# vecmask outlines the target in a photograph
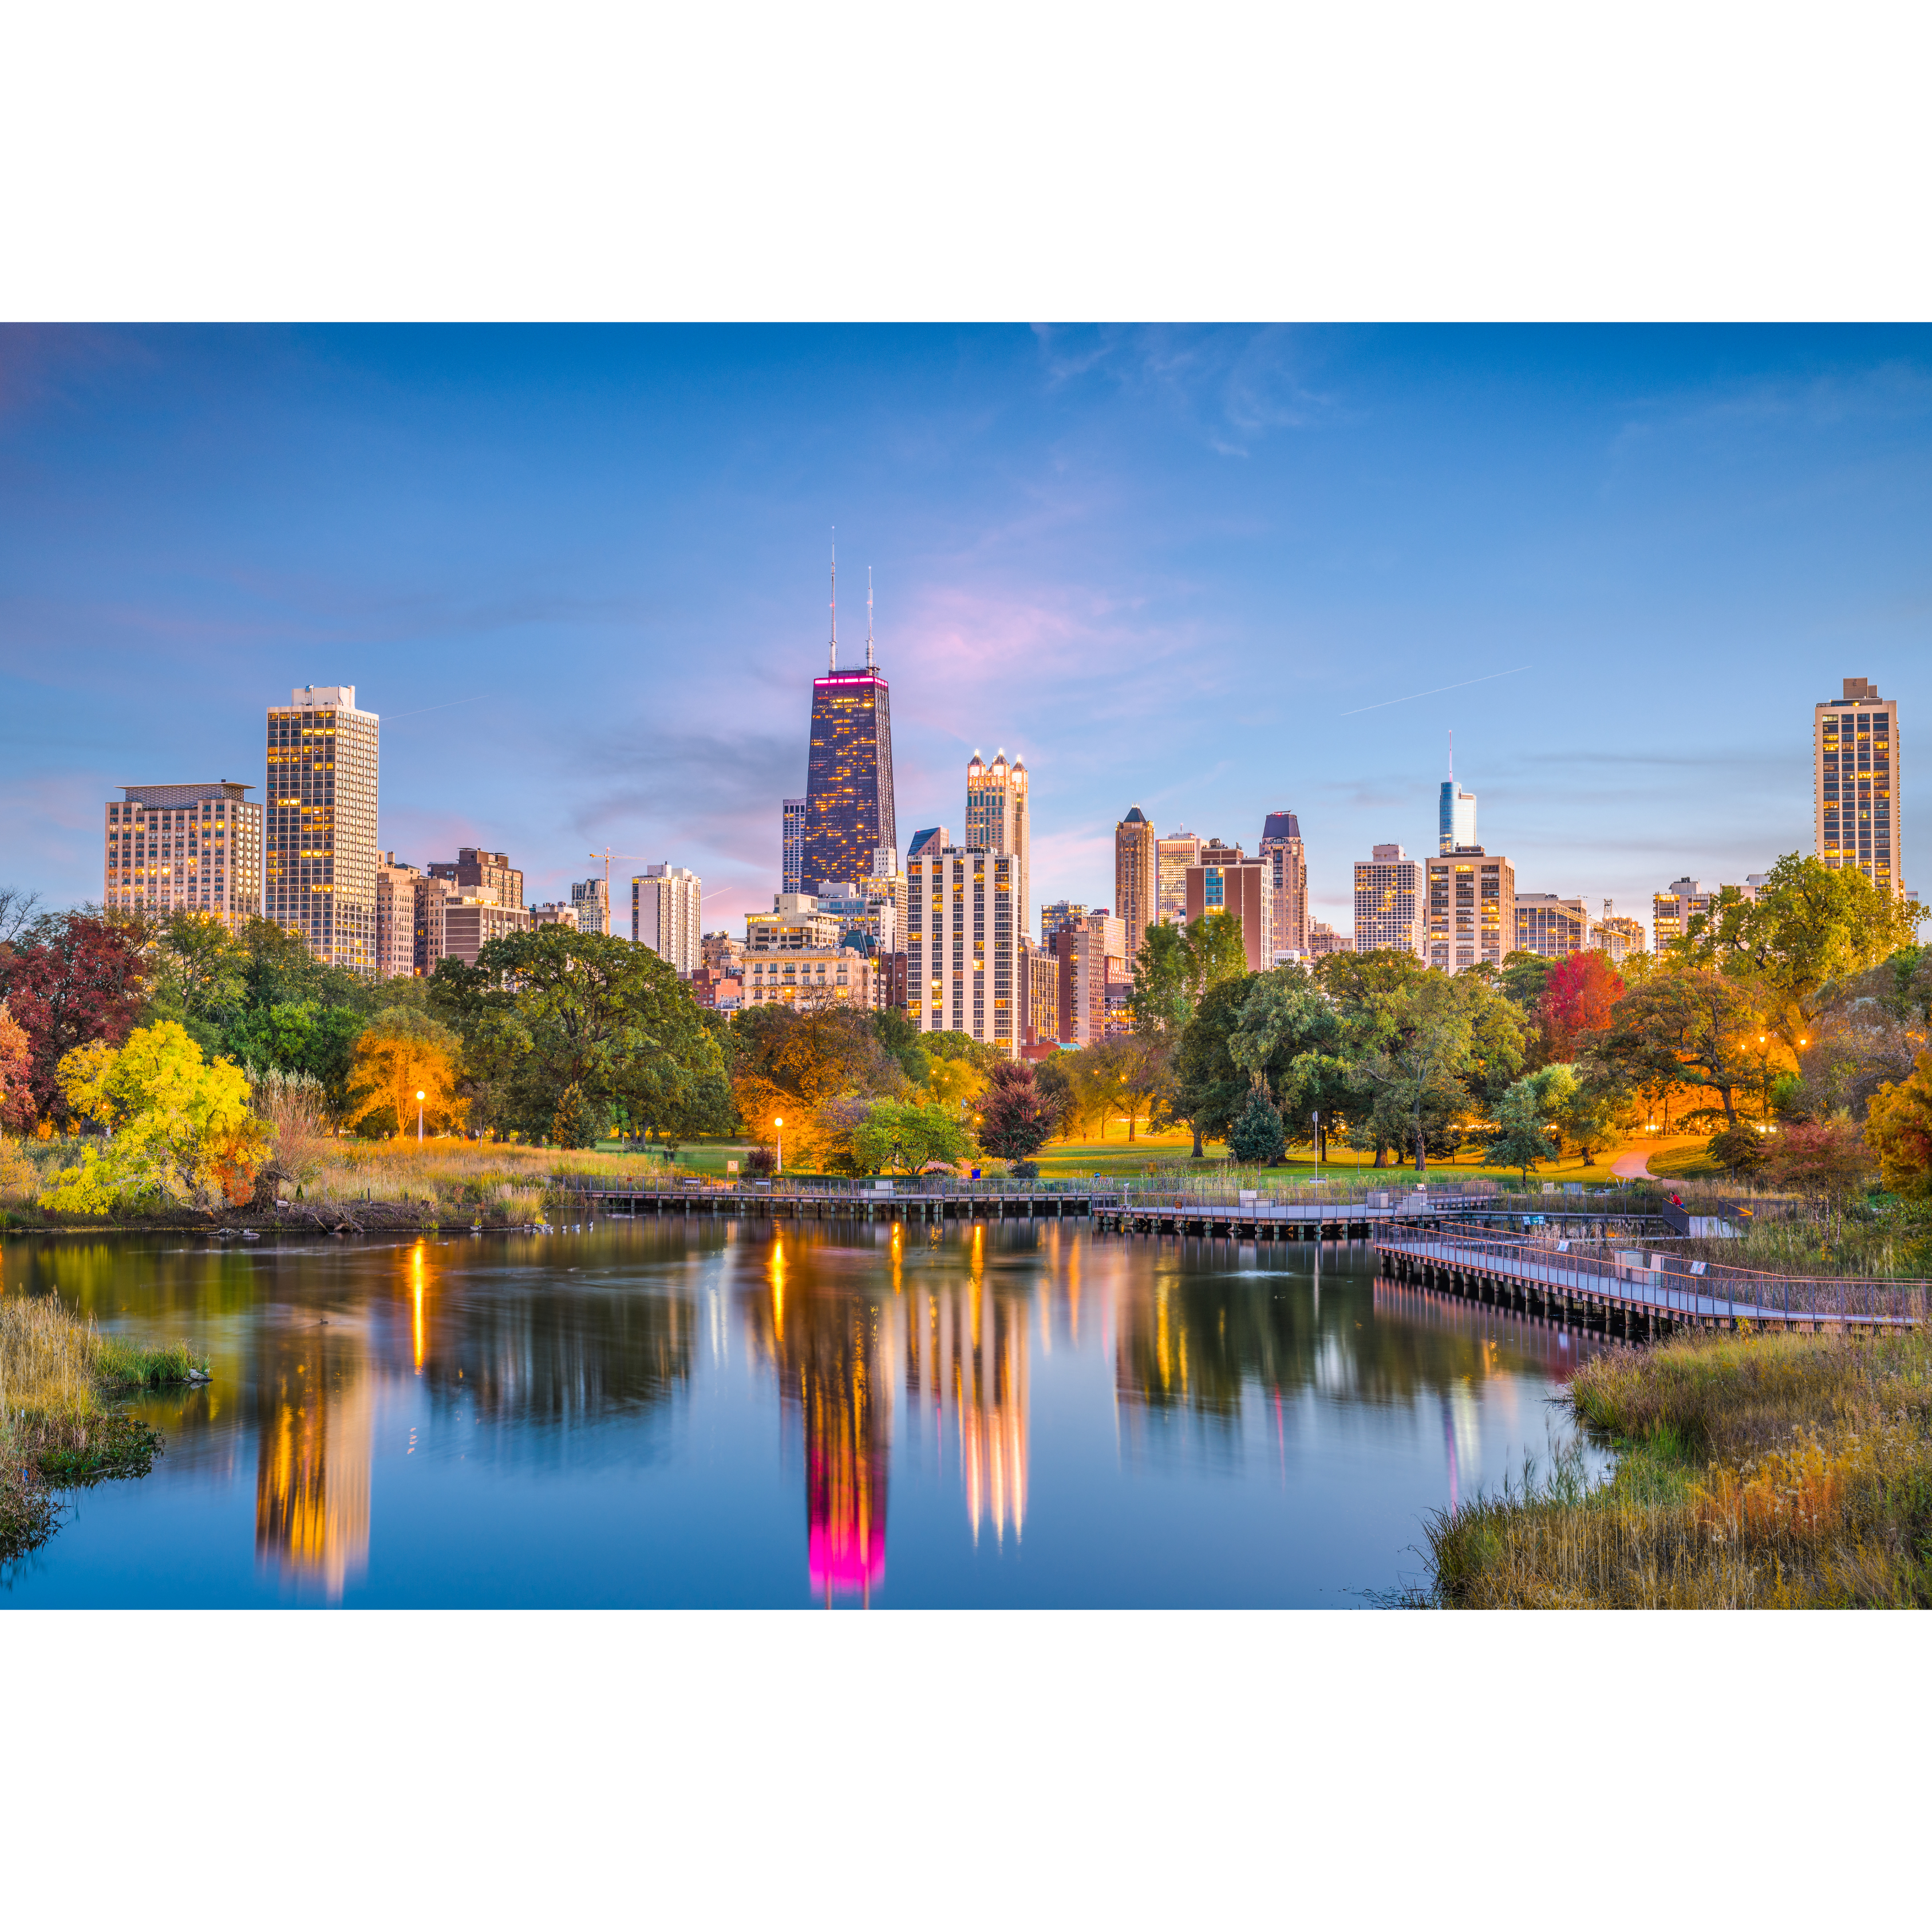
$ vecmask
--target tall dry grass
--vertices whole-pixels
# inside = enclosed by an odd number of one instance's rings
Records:
[[[1553,1467],[1436,1517],[1427,1529],[1434,1576],[1426,1600],[1450,1606],[1695,1608],[1926,1606],[1932,1598],[1932,1338],[1908,1332],[1875,1340],[1770,1335],[1677,1340],[1647,1350],[1613,1350],[1584,1366],[1568,1392],[1576,1418],[1617,1441],[1619,1460],[1610,1481],[1594,1489],[1582,1478],[1580,1450],[1558,1456]]]
[[[445,1211],[513,1220],[541,1220],[546,1202],[558,1192],[551,1184],[555,1175],[580,1176],[606,1183],[643,1184],[687,1171],[641,1156],[453,1141],[416,1142],[407,1138],[376,1142],[333,1142],[301,1185],[303,1201],[350,1208],[360,1201],[416,1204]]]
[[[155,1433],[126,1412],[119,1400],[130,1389],[206,1376],[206,1360],[178,1346],[152,1351],[100,1333],[52,1298],[0,1294],[0,1558],[32,1547],[52,1532],[57,1510],[51,1487],[110,1475],[145,1474],[160,1445]]]

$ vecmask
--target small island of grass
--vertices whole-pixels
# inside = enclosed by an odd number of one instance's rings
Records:
[[[0,1294],[0,1560],[18,1556],[44,1543],[58,1524],[58,1491],[106,1478],[146,1475],[163,1444],[158,1432],[126,1410],[124,1398],[136,1389],[207,1379],[207,1360],[178,1346],[155,1350],[104,1334],[52,1298]]]

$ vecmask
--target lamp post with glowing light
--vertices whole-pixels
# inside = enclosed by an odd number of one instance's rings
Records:
[[[775,1177],[782,1172],[782,1117],[775,1117],[775,1126],[777,1130],[776,1142],[776,1156],[774,1170]]]
[[[418,1144],[422,1143],[424,1138],[424,1104],[425,1096],[423,1090],[418,1090],[416,1096],[418,1103]]]

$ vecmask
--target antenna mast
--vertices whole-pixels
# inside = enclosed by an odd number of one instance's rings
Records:
[[[868,671],[875,668],[874,658],[872,567],[868,566],[868,598],[867,602],[868,624],[866,644],[866,666]]]
[[[1448,731],[1448,740],[1449,748],[1448,777],[1453,781],[1453,728]]]
[[[831,630],[829,648],[829,668],[831,672],[836,673],[836,526],[833,526],[831,562]]]

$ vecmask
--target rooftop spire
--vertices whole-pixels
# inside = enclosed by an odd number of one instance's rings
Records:
[[[829,670],[835,674],[836,669],[836,526],[832,526],[832,537],[831,556],[831,594],[830,601],[831,628],[829,648]]]
[[[868,670],[874,670],[873,608],[872,567],[868,566],[868,597],[867,602],[868,625],[866,641],[866,667]]]
[[[1448,744],[1449,748],[1448,777],[1453,781],[1453,728],[1448,731]]]

